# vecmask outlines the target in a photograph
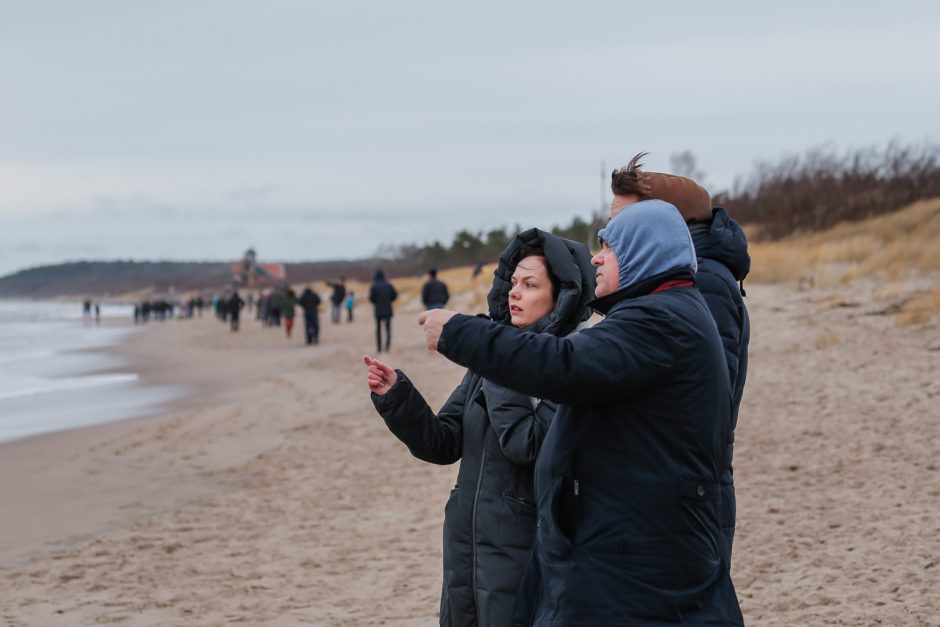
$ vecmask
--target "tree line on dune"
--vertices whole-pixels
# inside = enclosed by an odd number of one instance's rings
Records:
[[[940,196],[940,144],[929,142],[907,145],[893,140],[883,148],[872,147],[840,151],[832,146],[820,146],[797,155],[787,155],[775,161],[757,162],[751,174],[737,179],[732,189],[713,193],[713,206],[723,206],[759,240],[774,240],[799,232],[823,230],[843,221],[857,221],[898,210],[918,200]],[[518,225],[512,230],[502,227],[484,231],[459,230],[448,246],[438,241],[425,245],[410,244],[381,247],[377,256],[386,260],[393,274],[413,274],[429,267],[456,267],[484,261],[492,262],[521,229]],[[549,228],[555,235],[591,245],[606,221],[605,209],[574,217],[569,224]],[[703,181],[705,174],[697,169],[696,160],[690,150],[671,155],[672,173]]]
[[[753,227],[752,239],[776,240],[798,232],[820,231],[842,222],[859,221],[901,209],[916,201],[940,196],[940,144],[931,141],[909,146],[893,140],[883,148],[852,149],[842,152],[830,146],[817,147],[799,155],[786,156],[775,162],[759,162],[749,176],[738,180],[731,191],[716,194],[713,199],[716,205],[726,207],[733,216],[747,227]]]

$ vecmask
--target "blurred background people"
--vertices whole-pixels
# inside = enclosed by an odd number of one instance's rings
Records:
[[[240,312],[245,303],[244,303],[237,290],[232,293],[227,302],[228,311],[230,320],[230,328],[232,332],[238,332],[239,328]]]
[[[434,267],[427,272],[429,277],[422,287],[422,301],[426,309],[434,309],[443,308],[447,303],[449,299],[449,294],[447,286],[443,281],[437,279],[437,270]]]
[[[385,351],[390,350],[391,328],[391,319],[393,315],[392,303],[397,297],[397,292],[392,284],[386,280],[384,273],[381,269],[376,269],[371,287],[370,286],[369,300],[373,303],[376,323],[376,352],[382,352],[382,326],[385,326]]]
[[[347,295],[345,301],[345,306],[347,314],[347,322],[353,322],[353,311],[355,304],[355,294],[351,289]]]
[[[319,332],[319,320],[318,311],[321,301],[320,297],[312,290],[310,286],[307,286],[302,293],[298,301],[299,305],[303,308],[304,312],[305,334],[306,344],[317,344]]]
[[[339,282],[338,283],[328,282],[325,284],[333,290],[330,297],[331,307],[331,319],[333,323],[339,323],[342,305],[346,296],[345,277],[340,277]]]

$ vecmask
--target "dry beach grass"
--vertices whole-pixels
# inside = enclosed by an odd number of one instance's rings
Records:
[[[940,268],[940,198],[915,203],[897,212],[860,222],[843,223],[821,232],[793,236],[778,241],[751,243],[751,251],[753,262],[750,280],[757,282],[788,282],[822,286],[843,285],[853,280],[866,277],[896,279],[915,273],[929,273]]]
[[[141,374],[145,383],[191,381],[198,393],[161,415],[0,446],[0,500],[18,515],[4,516],[0,552],[0,621],[12,625],[118,624],[123,625],[435,625],[439,589],[442,509],[456,470],[419,463],[389,434],[370,406],[360,357],[373,349],[371,311],[361,306],[354,324],[323,324],[323,344],[310,348],[247,320],[237,336],[212,319],[152,325],[121,350],[133,358],[150,357]],[[940,625],[940,417],[938,413],[940,350],[935,297],[940,265],[930,260],[916,272],[864,273],[869,255],[907,255],[927,230],[894,225],[905,239],[874,245],[847,226],[841,245],[808,239],[755,247],[755,280],[746,284],[753,325],[750,372],[737,436],[736,463],[739,515],[733,574],[747,622],[753,625]],[[424,349],[416,322],[419,278],[398,282],[403,301],[396,314],[390,364],[405,368],[434,407],[443,403],[462,370]],[[481,311],[491,266],[474,280],[464,268],[441,273],[458,295],[454,306],[468,312]],[[820,263],[851,264],[846,278],[822,281],[815,273]],[[937,204],[912,212],[936,225]],[[794,264],[785,275],[768,276],[766,266]],[[804,259],[813,245],[843,253],[820,252],[812,264]]]

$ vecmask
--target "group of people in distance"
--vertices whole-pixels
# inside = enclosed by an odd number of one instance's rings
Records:
[[[593,257],[586,246],[534,228],[520,233],[501,254],[488,297],[489,319],[433,308],[420,314],[428,348],[469,369],[439,412],[433,412],[405,373],[366,355],[364,359],[373,403],[389,429],[418,459],[437,464],[460,463],[456,484],[445,507],[443,585],[440,609],[441,625],[744,625],[730,573],[736,511],[732,467],[734,432],[747,370],[749,323],[741,286],[750,264],[744,232],[723,208],[713,208],[707,191],[689,178],[642,170],[642,153],[612,174],[613,197],[607,226],[598,233],[601,249]],[[604,316],[596,325],[586,326],[592,311]]]
[[[318,344],[320,331],[319,310],[322,299],[308,284],[298,297],[289,284],[260,292],[257,301],[257,318],[266,326],[283,327],[287,338],[291,337],[298,306],[302,309],[306,344]],[[369,291],[369,300],[373,304],[376,322],[376,351],[381,352],[383,348],[388,352],[391,342],[391,319],[393,315],[393,304],[398,295],[393,285],[386,279],[383,270],[376,269]],[[345,277],[340,277],[339,282],[325,282],[332,291],[330,297],[332,322],[339,324],[342,319],[341,311],[346,308],[346,321],[352,323],[355,303],[355,292],[347,290]],[[239,330],[240,313],[246,305],[251,308],[252,294],[248,295],[249,301],[243,300],[237,290],[232,290],[219,297],[218,306],[220,320],[230,323],[233,333]],[[437,283],[432,290],[435,299],[435,306],[442,307],[448,301],[447,286],[433,278],[437,272],[431,269],[432,279],[429,283]]]

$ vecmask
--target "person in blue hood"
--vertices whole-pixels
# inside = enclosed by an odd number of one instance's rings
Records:
[[[750,327],[748,311],[744,303],[742,283],[750,268],[747,240],[740,224],[730,218],[724,208],[712,208],[710,194],[690,178],[641,170],[644,152],[633,158],[627,166],[613,172],[611,186],[614,196],[611,205],[610,217],[642,199],[660,199],[671,203],[679,210],[692,236],[698,263],[696,282],[716,323],[722,341],[732,394],[731,425],[722,471],[722,530],[726,565],[730,569],[736,517],[736,502],[732,465],[734,436],[747,373]]]
[[[606,318],[572,337],[543,336],[440,309],[421,314],[428,347],[498,384],[560,404],[535,466],[538,527],[534,549],[516,604],[513,625],[744,625],[735,591],[722,554],[720,496],[721,471],[730,425],[731,396],[720,336],[703,297],[694,284],[697,260],[692,239],[680,212],[662,200],[644,200],[615,215],[599,235],[603,249],[592,259],[598,280],[592,307]]]

